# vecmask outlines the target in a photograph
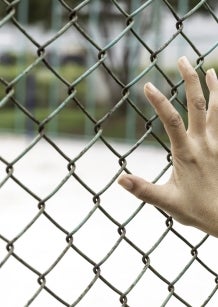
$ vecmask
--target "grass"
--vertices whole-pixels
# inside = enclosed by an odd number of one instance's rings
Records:
[[[94,132],[95,123],[86,117],[83,112],[77,108],[71,108],[67,107],[69,108],[64,109],[56,116],[49,122],[45,125],[45,129],[61,135],[83,135],[86,133],[90,133]],[[17,131],[17,132],[25,130],[38,131],[38,124],[34,122],[30,119],[18,109],[4,109],[4,108],[0,110],[0,131]],[[125,136],[124,123],[125,119],[120,116],[115,118],[102,125],[104,129],[104,135],[112,137],[124,138]],[[32,113],[37,121],[43,122],[51,112],[48,108],[38,108]],[[105,111],[105,108],[99,108],[96,113],[95,116],[96,119],[100,119],[103,115]],[[91,130],[85,131],[87,127]]]
[[[43,63],[39,63],[38,65],[32,68],[28,74],[34,77],[34,84],[29,87],[28,79],[24,75],[15,86],[15,95],[20,104],[25,106],[31,103],[34,105],[33,115],[40,123],[46,119],[53,111],[58,106],[68,98],[68,86],[58,79]],[[67,104],[52,120],[45,125],[45,129],[56,134],[63,135],[76,135],[93,134],[95,125],[76,105],[74,101],[70,100]],[[104,136],[122,139],[128,138],[127,125],[129,130],[133,131],[137,138],[141,137],[145,131],[145,122],[140,116],[136,115],[136,120],[131,123],[128,122],[127,110],[128,106],[126,103],[126,108],[121,108],[114,113],[102,124]],[[3,108],[0,108],[0,131],[38,131],[38,124],[33,122],[24,114],[13,105],[13,102],[9,101]],[[89,113],[93,115],[96,121],[100,120],[109,111],[112,106],[109,101],[102,101],[96,102],[92,108],[96,110],[90,110],[87,99],[87,84],[85,79],[75,86],[77,91],[76,97],[84,106]],[[86,67],[75,64],[69,64],[71,65],[53,66],[58,73],[67,83],[71,84],[86,71]],[[7,82],[11,81],[28,67],[28,65],[34,62],[34,58],[25,61],[18,61],[17,65],[0,65],[0,74]],[[166,135],[161,127],[163,127],[154,121],[153,126],[153,130],[162,140],[166,140]],[[0,81],[0,101],[5,95],[5,85]],[[175,73],[175,69],[167,72],[170,79],[176,80]],[[145,105],[140,109],[148,118],[149,111]],[[185,122],[187,115],[176,103],[176,106],[181,114],[184,114]],[[207,89],[205,84],[202,80],[203,89],[207,98]],[[28,94],[34,98],[27,99]],[[201,73],[200,78],[205,79]],[[151,114],[154,114],[152,109]],[[130,108],[132,113],[134,111]]]

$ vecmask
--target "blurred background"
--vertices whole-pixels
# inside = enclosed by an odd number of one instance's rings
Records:
[[[163,183],[169,178],[172,164],[168,139],[158,117],[143,95],[143,84],[151,80],[166,95],[186,120],[187,114],[183,83],[177,69],[177,58],[185,54],[199,73],[206,98],[208,93],[204,80],[206,69],[213,67],[218,71],[218,50],[217,46],[218,0],[83,0],[0,0],[0,225],[0,305],[5,307],[36,306],[60,307],[65,306],[121,306],[148,307],[217,306],[218,286],[217,262],[218,256],[217,239],[208,236],[194,228],[180,225],[165,213],[136,199],[117,184],[117,179],[122,172],[131,172],[154,182]]]
[[[4,100],[7,93],[6,81],[9,85],[18,75],[23,74],[14,87],[16,100],[37,120],[33,120],[24,113],[10,100],[3,104],[0,113],[0,131],[30,134],[35,134],[39,129],[39,123],[43,122],[49,115],[67,99],[71,87],[76,90],[76,94],[70,102],[50,121],[46,122],[46,131],[51,134],[77,137],[94,135],[98,121],[104,126],[104,136],[125,140],[134,140],[140,137],[145,131],[146,118],[148,122],[154,115],[153,111],[145,100],[143,93],[143,84],[148,81],[154,82],[168,97],[172,96],[173,88],[180,79],[177,72],[176,63],[178,57],[185,54],[196,66],[199,59],[204,58],[204,70],[212,66],[217,69],[218,65],[217,61],[218,51],[214,46],[217,39],[217,21],[216,14],[218,7],[218,1],[175,0],[167,1],[149,1],[133,0],[119,1],[119,7],[116,7],[116,1],[97,0],[93,1],[22,0],[13,12],[14,5],[11,10],[6,1],[0,1],[0,18],[2,22],[2,27],[0,31],[0,100]],[[181,86],[177,97],[179,101],[175,106],[186,116],[184,93]],[[153,128],[163,139],[167,138],[158,119],[153,122]],[[102,65],[97,65],[87,77],[83,75],[100,60],[102,55],[106,55]],[[129,97],[134,105],[123,98],[125,89],[129,89]],[[123,100],[117,111],[108,117],[110,110]],[[43,54],[46,61],[41,60],[36,64],[37,58]],[[137,36],[131,30],[125,31],[126,27],[132,23],[131,27]],[[34,65],[27,73],[23,73],[30,65]],[[3,20],[12,14],[8,21]],[[136,112],[134,106],[141,111]],[[151,67],[155,60],[157,64]],[[206,95],[207,90],[203,83]]]

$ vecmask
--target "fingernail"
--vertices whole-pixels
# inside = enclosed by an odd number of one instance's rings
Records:
[[[183,56],[179,58],[178,62],[184,65],[190,65],[190,63],[187,58],[186,56]]]
[[[207,74],[213,78],[213,79],[217,79],[217,76],[215,71],[214,68],[210,68],[212,69],[207,70]]]
[[[157,88],[150,82],[146,83],[144,87],[145,91],[149,91],[149,92],[153,93],[157,92]]]
[[[123,176],[119,178],[118,182],[121,186],[127,190],[130,190],[128,191],[132,190],[133,186],[133,182],[128,178],[125,176]]]

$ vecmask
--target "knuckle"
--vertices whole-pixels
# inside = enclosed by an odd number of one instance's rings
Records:
[[[212,111],[217,113],[218,111],[218,104],[214,104],[214,105],[209,108],[212,110]]]
[[[144,201],[147,201],[148,194],[149,190],[146,185],[143,185],[143,187],[141,187],[135,190],[134,193],[137,198]]]
[[[161,93],[159,96],[159,102],[160,104],[164,104],[167,100],[167,98]]]
[[[199,161],[197,160],[199,160],[198,155],[198,150],[196,147],[195,150],[186,150],[186,151],[183,155],[184,162],[185,160],[188,164],[189,162],[189,165],[198,165]]]
[[[198,163],[198,158],[193,154],[194,155],[189,155],[187,161],[188,159],[189,163],[193,165],[197,165]]]
[[[205,110],[206,108],[206,103],[204,97],[195,97],[197,98],[193,99],[193,104],[197,110]]]
[[[190,82],[194,83],[198,83],[199,82],[199,78],[197,72],[194,70],[190,72],[188,76]]]
[[[138,190],[134,191],[135,196],[139,199],[144,201],[145,199],[144,195],[145,197],[145,190],[142,191],[141,189],[136,189]]]
[[[218,112],[218,105],[217,101],[213,103],[210,103],[209,105],[210,111],[214,112]],[[218,94],[217,92],[217,96],[218,98]]]
[[[173,112],[173,114],[172,112],[169,118],[169,125],[173,127],[178,127],[182,124],[182,120],[180,116],[177,112]]]

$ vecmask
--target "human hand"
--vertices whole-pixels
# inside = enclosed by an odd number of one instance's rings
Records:
[[[140,199],[156,206],[165,211],[182,224],[193,226],[207,233],[218,237],[218,80],[214,69],[208,70],[206,74],[206,82],[210,93],[208,110],[206,110],[206,103],[197,73],[185,57],[181,57],[178,61],[178,67],[181,75],[185,82],[185,87],[188,111],[188,129],[186,130],[182,118],[176,110],[164,95],[150,83],[145,84],[144,90],[146,96],[161,120],[170,139],[173,165],[170,179],[163,185],[152,184],[141,178],[130,174],[121,175],[118,181],[123,187]]]

